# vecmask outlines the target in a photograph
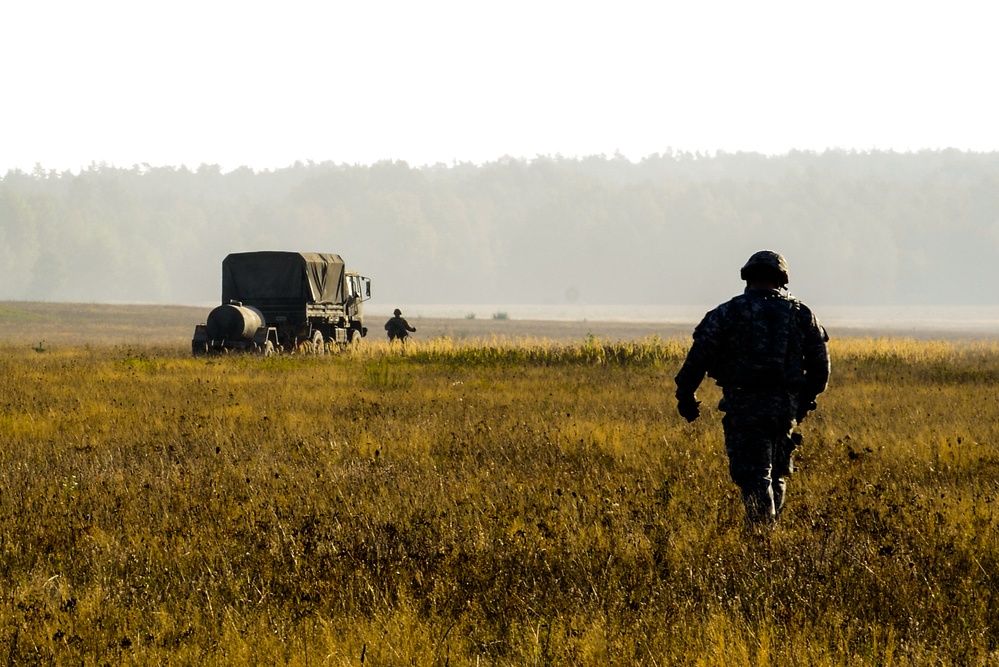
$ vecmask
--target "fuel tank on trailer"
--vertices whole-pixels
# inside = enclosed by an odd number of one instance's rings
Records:
[[[259,327],[265,326],[265,319],[261,311],[253,307],[233,303],[221,305],[213,309],[208,316],[207,321],[208,337],[213,340],[234,339],[251,340]]]

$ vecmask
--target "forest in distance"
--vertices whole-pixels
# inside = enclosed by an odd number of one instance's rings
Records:
[[[950,150],[913,152],[831,150],[770,156],[752,153],[662,153],[633,162],[620,156],[506,158],[487,163],[416,166],[389,161],[366,165],[308,162],[261,172],[242,167],[225,173],[217,166],[91,165],[77,172],[11,171],[0,177],[0,300],[201,305],[219,301],[221,259],[233,251],[276,250],[336,252],[373,282],[372,309],[387,313],[397,304],[524,304],[584,306],[611,304],[715,305],[741,288],[737,269],[754,250],[771,247],[789,258],[792,292],[821,312],[823,306],[995,306],[994,287],[999,274],[994,258],[999,247],[999,154]]]

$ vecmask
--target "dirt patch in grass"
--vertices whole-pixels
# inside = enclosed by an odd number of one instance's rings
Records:
[[[189,345],[196,325],[205,321],[210,308],[189,306],[5,302],[0,304],[0,341],[10,343],[39,344],[70,344],[111,345],[144,343]],[[591,336],[604,340],[636,340],[657,335],[664,338],[690,335],[691,323],[612,322],[423,318],[410,318],[410,322],[418,329],[414,339],[426,341],[441,337],[454,340],[525,339],[544,339],[556,341],[581,341]],[[370,340],[384,340],[383,325],[389,315],[374,314],[366,317]]]
[[[196,324],[204,323],[211,308],[191,306],[17,302],[0,302],[0,342],[9,344],[54,345],[117,345],[140,344],[175,345],[188,349]],[[633,341],[652,337],[689,339],[695,322],[549,321],[545,320],[408,318],[418,330],[413,339],[424,341],[445,338],[455,341],[524,340],[546,340],[560,342],[578,342],[592,337],[605,341]],[[899,331],[854,326],[849,328],[829,327],[834,337],[899,337]],[[982,336],[959,331],[925,330],[912,329],[902,332],[903,337],[918,339],[958,339]],[[383,325],[388,318],[388,314],[368,314],[369,340],[385,340]]]
[[[25,302],[2,302],[0,306],[0,341],[8,343],[75,345],[113,345],[143,343],[168,344],[173,342],[189,345],[196,324],[203,322],[209,309],[188,306],[89,304]]]

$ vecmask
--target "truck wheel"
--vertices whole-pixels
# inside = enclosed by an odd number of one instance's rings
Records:
[[[311,339],[312,347],[312,353],[321,355],[325,354],[326,348],[325,341],[322,332],[318,330],[314,331]]]

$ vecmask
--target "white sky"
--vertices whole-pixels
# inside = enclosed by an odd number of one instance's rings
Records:
[[[412,165],[494,160],[502,156],[621,154],[633,159],[668,150],[785,152],[791,149],[999,150],[999,94],[995,84],[999,42],[992,2],[766,1],[588,1],[294,0],[271,1],[17,0],[5,4],[0,21],[0,176],[11,168],[73,170],[101,161],[128,168],[133,164],[276,168],[307,160],[369,164],[380,159],[403,159]]]

